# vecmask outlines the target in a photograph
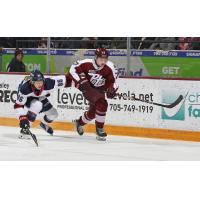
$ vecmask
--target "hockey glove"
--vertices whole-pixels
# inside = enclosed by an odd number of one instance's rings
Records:
[[[20,119],[20,128],[21,128],[25,129],[30,128],[30,123],[26,116],[20,116],[19,121]]]
[[[111,99],[115,97],[116,93],[117,90],[112,87],[111,87],[109,89],[108,87],[106,94],[108,99],[109,98]]]

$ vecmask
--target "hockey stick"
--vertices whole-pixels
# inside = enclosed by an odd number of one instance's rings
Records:
[[[173,103],[169,104],[163,104],[154,102],[144,101],[136,98],[133,100],[139,101],[150,104],[162,107],[168,108],[172,108],[179,104],[183,99],[183,95],[180,95]]]
[[[168,108],[172,108],[179,104],[183,99],[183,95],[180,95],[173,103],[169,104],[164,104],[153,102],[151,102],[139,99],[140,98],[127,98],[130,100],[139,101],[150,104],[162,107]],[[116,94],[119,96],[122,96],[118,94]]]
[[[38,147],[38,142],[35,134],[31,133],[32,132],[28,129],[25,130],[31,135],[31,136],[37,147]]]

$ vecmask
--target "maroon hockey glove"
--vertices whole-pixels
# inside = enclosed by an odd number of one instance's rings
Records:
[[[111,87],[109,89],[108,87],[106,94],[108,99],[109,98],[111,99],[115,97],[116,93],[117,90],[112,87]]]
[[[77,88],[82,92],[85,93],[90,87],[90,85],[84,73],[82,73],[79,75],[80,79],[77,84]]]
[[[82,92],[84,93],[89,90],[90,90],[91,87],[87,79],[83,79],[79,81],[79,85],[78,89]]]
[[[95,104],[98,99],[103,98],[105,97],[104,93],[99,92],[99,91],[91,86],[89,82],[85,76],[86,75],[82,73],[82,74],[78,75],[80,76],[80,80],[77,85],[77,88],[82,92],[84,97],[86,97],[84,98],[90,102],[90,103]]]
[[[90,102],[90,103],[95,104],[98,99],[103,98],[105,97],[104,93],[99,92],[98,90],[92,87],[91,86],[87,79],[83,79],[79,82],[79,86],[78,89],[82,92],[84,97],[86,97],[84,98]]]

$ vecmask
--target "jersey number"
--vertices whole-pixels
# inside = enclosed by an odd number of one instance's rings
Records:
[[[18,100],[19,102],[23,102],[24,97],[19,95],[18,96]]]

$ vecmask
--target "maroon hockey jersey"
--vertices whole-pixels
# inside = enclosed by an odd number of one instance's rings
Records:
[[[72,85],[74,84],[77,88],[78,83],[80,80],[80,79],[79,75],[83,73],[84,73],[91,86],[94,88],[105,91],[110,87],[112,87],[116,89],[118,88],[116,81],[118,74],[117,70],[113,63],[109,61],[108,61],[104,67],[100,67],[100,69],[96,64],[94,59],[83,59],[85,60],[78,61],[73,64],[70,69],[70,77],[71,75],[73,81]]]

